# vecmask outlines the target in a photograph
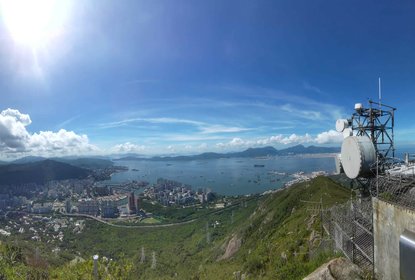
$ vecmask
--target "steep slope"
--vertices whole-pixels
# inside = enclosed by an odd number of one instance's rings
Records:
[[[242,198],[233,207],[201,217],[194,222],[183,225],[164,228],[146,228],[132,229],[111,227],[94,221],[87,221],[84,231],[76,235],[71,235],[67,231],[62,248],[62,255],[53,255],[51,262],[58,259],[69,260],[69,251],[79,259],[79,254],[87,261],[44,268],[50,279],[90,279],[92,270],[91,255],[99,254],[99,275],[105,279],[244,279],[301,279],[332,258],[337,257],[321,245],[321,229],[317,213],[311,210],[315,207],[315,203],[307,203],[303,201],[316,202],[322,200],[325,207],[346,201],[350,196],[350,192],[327,177],[318,177],[312,181],[299,184],[272,194]],[[45,243],[45,259],[54,247],[48,248]],[[111,262],[101,259],[102,255],[115,260]],[[19,269],[20,265],[6,268]],[[141,249],[146,253],[142,259]],[[25,266],[25,270],[32,268]]]

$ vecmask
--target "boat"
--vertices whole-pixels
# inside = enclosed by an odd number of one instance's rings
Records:
[[[263,164],[255,164],[254,167],[265,167],[265,165]]]

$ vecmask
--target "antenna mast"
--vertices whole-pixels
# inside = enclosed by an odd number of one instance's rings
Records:
[[[381,110],[381,103],[382,105],[381,100],[381,79],[379,76],[378,80],[379,78],[378,82],[379,80],[378,84],[379,90],[378,88],[379,94],[379,105]]]

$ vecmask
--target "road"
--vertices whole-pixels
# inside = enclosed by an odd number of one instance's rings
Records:
[[[89,218],[105,224],[111,226],[121,228],[158,228],[175,226],[187,224],[194,222],[199,218],[196,218],[189,220],[181,222],[172,223],[164,224],[158,224],[138,225],[124,225],[114,224],[95,216],[83,214],[74,214],[60,213],[65,216],[80,217]]]
[[[83,214],[73,214],[61,213],[62,215],[76,217],[80,217],[89,218],[105,224],[113,227],[124,228],[159,228],[176,226],[193,223],[194,222],[208,215],[225,211],[240,206],[240,203],[239,203],[220,209],[218,209],[200,216],[196,218],[180,222],[163,224],[159,224],[137,225],[124,225],[114,224],[95,216]],[[244,202],[247,202],[256,198],[258,198],[256,196],[252,196],[247,199],[244,200]]]

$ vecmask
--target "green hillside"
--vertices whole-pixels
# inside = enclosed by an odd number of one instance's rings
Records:
[[[85,169],[73,166],[68,164],[47,159],[40,161],[21,164],[9,164],[0,166],[0,185],[17,185],[29,183],[35,183],[42,184],[48,181],[55,180],[73,179],[71,178],[82,179],[90,175],[90,171]]]
[[[27,278],[32,279],[92,279],[92,255],[98,254],[114,261],[107,261],[100,257],[99,270],[101,279],[235,279],[243,275],[249,279],[300,279],[311,272],[324,262],[333,257],[329,251],[320,249],[320,226],[318,215],[311,209],[315,204],[302,201],[322,201],[325,206],[346,201],[350,196],[350,191],[342,187],[327,177],[319,177],[308,183],[302,183],[276,193],[255,197],[245,198],[232,208],[206,215],[189,224],[158,228],[116,228],[93,221],[87,221],[85,229],[81,234],[66,234],[59,253],[54,255],[49,252],[54,245],[43,244],[39,249],[40,255],[33,248],[40,243],[28,245],[24,240],[14,240],[15,250],[22,250],[23,257],[14,262],[8,261],[11,257],[3,257],[0,262],[1,268],[0,272],[8,279],[25,279],[28,273],[43,273],[43,278]],[[6,248],[12,240],[10,236],[2,246],[2,255],[7,256]],[[83,262],[69,263],[76,255],[88,260]],[[18,275],[18,271],[22,277],[8,278],[11,274]],[[145,259],[142,260],[141,248],[144,248]],[[35,254],[37,262],[29,261]],[[155,266],[153,260],[153,251],[156,259]]]

